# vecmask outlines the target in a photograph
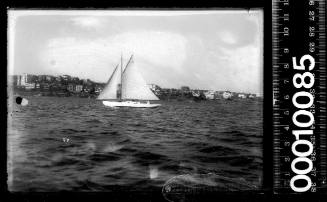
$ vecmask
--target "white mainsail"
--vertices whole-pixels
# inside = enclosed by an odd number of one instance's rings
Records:
[[[97,99],[102,100],[112,100],[116,99],[131,100],[159,100],[159,98],[150,90],[142,76],[138,71],[136,66],[133,60],[133,55],[131,57],[125,68],[122,74],[122,68],[119,68],[119,65],[117,65],[103,90],[100,94]],[[120,92],[120,97],[118,92]],[[122,67],[122,60],[121,65]]]
[[[125,69],[123,73],[122,80],[122,99],[143,100],[159,100],[159,99],[149,88],[146,84],[146,83],[141,74],[138,72],[137,67],[133,60],[132,55],[130,59],[130,60]]]
[[[117,92],[119,88],[118,87],[121,82],[121,68],[117,68],[120,66],[118,65],[117,65],[107,83],[105,87],[98,97],[97,99],[117,99]]]

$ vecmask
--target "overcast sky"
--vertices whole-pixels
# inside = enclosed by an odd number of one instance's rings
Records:
[[[263,14],[261,10],[176,11],[76,11],[9,11],[9,27],[8,31],[9,45],[9,74],[20,74],[25,73],[58,75],[67,74],[100,82],[106,82],[110,76],[115,66],[119,63],[121,54],[123,54],[125,65],[130,54],[134,54],[134,61],[147,83],[153,83],[165,88],[180,88],[183,84],[195,89],[224,90],[252,93],[263,93]]]

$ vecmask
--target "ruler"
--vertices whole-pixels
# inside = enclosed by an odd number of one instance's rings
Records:
[[[326,43],[326,2],[323,0],[273,0],[272,5],[272,33],[273,97],[273,165],[273,189],[274,193],[298,193],[309,192],[326,193],[327,182],[326,147]]]

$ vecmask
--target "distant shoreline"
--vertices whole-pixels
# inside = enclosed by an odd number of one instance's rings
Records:
[[[81,92],[81,93],[64,92],[52,91],[53,92],[48,91],[44,91],[32,89],[33,90],[19,89],[14,89],[13,92],[13,96],[21,96],[42,97],[59,97],[63,98],[68,97],[82,98],[95,99],[98,97],[98,94],[90,94]],[[207,101],[211,101],[226,100],[222,98],[212,99],[200,99],[196,97],[192,96],[182,95],[175,95],[171,96],[164,95],[166,96],[159,96],[159,99],[163,101],[189,101],[196,102]],[[248,98],[243,98],[235,97],[230,100],[261,100],[264,98],[260,97]]]

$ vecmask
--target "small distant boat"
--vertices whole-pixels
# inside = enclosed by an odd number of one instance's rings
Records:
[[[198,102],[199,101],[206,100],[206,98],[204,94],[200,92],[192,92],[193,100]]]
[[[226,99],[230,100],[232,96],[232,93],[228,91],[225,91],[222,96],[223,96],[224,99]]]
[[[162,104],[151,104],[149,100],[159,100],[159,98],[150,90],[142,76],[138,71],[136,66],[133,60],[133,54],[129,60],[124,70],[123,71],[122,57],[119,69],[119,64],[117,65],[103,90],[99,95],[97,99],[102,101],[105,106],[112,107],[124,107],[147,108],[152,108],[160,106]]]
[[[192,96],[195,97],[200,97],[200,93],[192,92]]]
[[[215,95],[213,91],[208,91],[204,93],[204,94],[206,98],[206,99],[210,100],[213,100]]]

